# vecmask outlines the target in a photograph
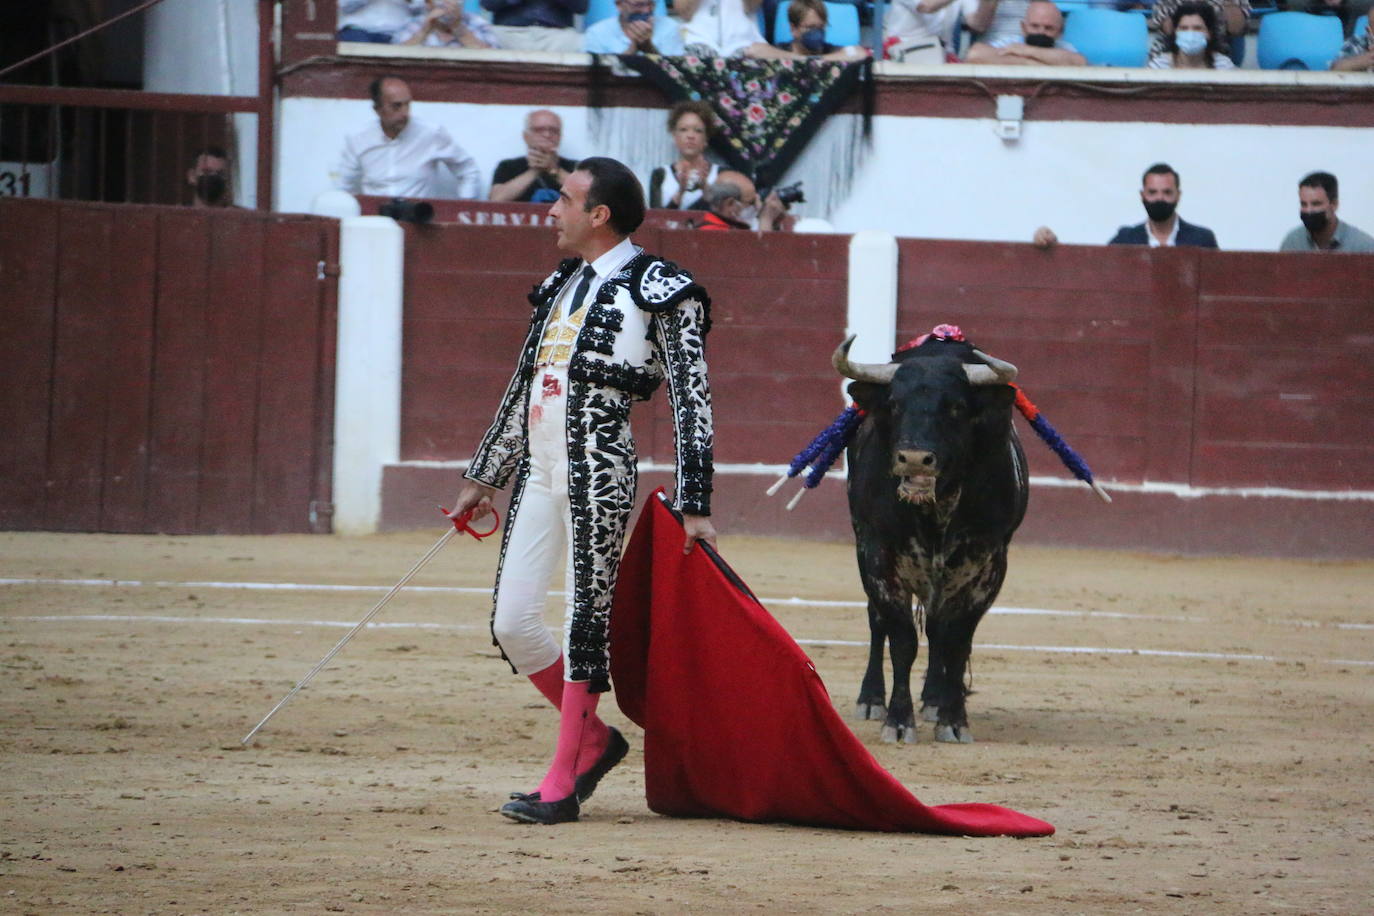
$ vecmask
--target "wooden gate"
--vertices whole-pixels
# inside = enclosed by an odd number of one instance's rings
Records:
[[[10,529],[164,533],[262,533],[328,531],[331,477],[338,226],[335,220],[244,211],[2,199],[0,203],[0,474],[0,527]]]

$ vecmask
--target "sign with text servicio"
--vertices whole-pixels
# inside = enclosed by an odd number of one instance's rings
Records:
[[[512,203],[476,200],[448,200],[428,199],[434,209],[433,222],[475,226],[515,226],[552,227],[555,221],[549,214],[551,204]],[[699,211],[659,210],[647,210],[644,227],[656,229],[691,229],[704,214]],[[389,202],[390,198],[374,196],[357,196],[363,215],[378,215],[382,205]]]

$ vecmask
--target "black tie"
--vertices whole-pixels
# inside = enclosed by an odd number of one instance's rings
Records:
[[[590,284],[595,272],[591,265],[587,265],[582,269],[580,282],[575,290],[572,302],[566,314],[570,317],[580,310],[589,290]]]

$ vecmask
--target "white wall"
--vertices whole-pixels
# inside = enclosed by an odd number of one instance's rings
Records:
[[[1341,217],[1374,233],[1374,170],[1368,150],[1374,149],[1374,129],[1319,127],[1025,121],[1021,139],[1009,144],[993,134],[993,120],[881,117],[874,121],[874,147],[855,176],[851,194],[829,217],[843,233],[878,228],[899,236],[987,240],[1028,241],[1037,225],[1050,225],[1064,243],[1102,244],[1122,225],[1139,223],[1145,218],[1137,194],[1143,169],[1158,161],[1168,161],[1183,177],[1183,196],[1179,211],[1186,220],[1214,229],[1223,248],[1273,250],[1297,220],[1296,181],[1307,172],[1323,168],[1342,179]],[[280,104],[277,208],[305,213],[314,194],[329,187],[329,176],[345,135],[376,118],[366,100],[287,98]],[[487,182],[498,160],[522,153],[521,127],[528,106],[415,102],[413,116],[444,125],[477,160]],[[554,108],[564,119],[563,155],[573,158],[615,150],[593,148],[591,124],[584,108]],[[618,138],[636,117],[650,132],[662,132],[662,110],[622,108],[613,132]],[[666,133],[663,147],[636,148],[629,163],[642,177],[667,154]],[[818,166],[804,155],[785,182]]]
[[[874,150],[855,183],[851,197],[832,217],[837,226],[882,228],[899,235],[938,238],[1028,241],[1037,225],[1050,225],[1064,243],[1103,244],[1122,225],[1141,223],[1145,217],[1137,192],[1142,172],[1154,162],[1166,161],[1181,174],[1183,195],[1178,210],[1185,220],[1214,229],[1222,248],[1273,250],[1287,231],[1298,224],[1297,181],[1311,170],[1331,171],[1341,180],[1341,217],[1374,232],[1374,130],[1324,127],[1025,121],[1021,139],[1009,144],[993,135],[993,119],[876,118]]]

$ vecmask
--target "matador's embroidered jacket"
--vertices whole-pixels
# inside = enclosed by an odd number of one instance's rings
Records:
[[[647,400],[666,378],[675,433],[677,505],[685,514],[709,515],[712,484],[712,414],[703,342],[710,327],[710,298],[686,271],[663,259],[641,252],[601,285],[575,341],[568,368],[567,433],[574,572],[573,616],[568,637],[568,679],[590,682],[593,693],[609,690],[608,623],[625,531],[634,504],[637,458],[629,423],[632,400]],[[583,262],[575,258],[562,261],[557,270],[531,292],[532,318],[518,364],[492,424],[475,453],[466,477],[501,489],[515,475],[506,533],[511,531],[529,471],[528,427],[529,401],[539,347],[554,302]],[[503,536],[497,588],[504,568],[507,539]]]

